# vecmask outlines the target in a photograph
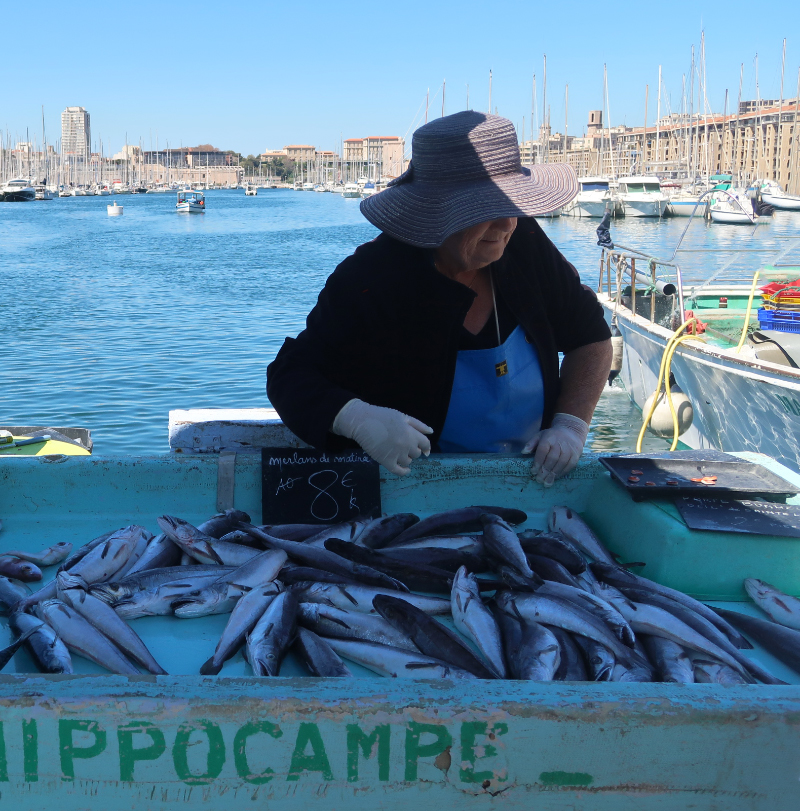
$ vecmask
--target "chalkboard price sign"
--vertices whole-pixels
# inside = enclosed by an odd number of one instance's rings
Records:
[[[308,449],[264,448],[262,452],[262,519],[265,524],[286,523],[336,523],[361,517],[378,517],[381,511],[379,465],[362,451],[324,452]]]
[[[688,527],[693,529],[768,535],[800,538],[800,505],[795,505],[753,500],[729,500],[706,497],[682,497],[675,500],[677,507]]]

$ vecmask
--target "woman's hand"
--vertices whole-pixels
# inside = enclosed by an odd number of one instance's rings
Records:
[[[422,455],[429,455],[431,448],[427,434],[431,434],[433,429],[416,419],[394,409],[370,405],[358,399],[352,399],[340,410],[333,422],[331,432],[354,440],[374,459],[391,472],[401,476],[410,473],[410,462]]]
[[[530,453],[535,451],[532,469],[537,481],[547,487],[551,486],[556,479],[570,472],[578,464],[589,430],[589,425],[581,419],[569,414],[557,413],[554,417],[550,428],[540,431],[523,449],[522,453]]]

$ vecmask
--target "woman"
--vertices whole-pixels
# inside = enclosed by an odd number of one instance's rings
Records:
[[[591,417],[608,375],[611,357],[610,334],[597,299],[532,218],[564,205],[578,193],[575,175],[570,166],[554,164],[522,169],[514,126],[505,118],[468,111],[437,119],[414,132],[410,168],[384,191],[361,201],[362,214],[384,233],[343,261],[329,278],[300,336],[287,339],[268,371],[267,394],[288,428],[314,447],[337,449],[355,442],[390,471],[404,476],[413,460],[433,449],[445,452],[535,452],[533,470],[546,486],[578,464]]]

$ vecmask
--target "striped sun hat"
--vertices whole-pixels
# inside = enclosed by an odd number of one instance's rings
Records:
[[[365,217],[383,232],[401,241],[418,247],[431,248],[440,246],[448,236],[482,222],[508,217],[533,217],[552,212],[572,200],[579,190],[574,169],[566,164],[545,164],[522,168],[515,129],[511,121],[500,116],[470,111],[465,111],[437,119],[419,128],[413,134],[412,159],[406,172],[391,182],[385,190],[361,201],[360,208]]]

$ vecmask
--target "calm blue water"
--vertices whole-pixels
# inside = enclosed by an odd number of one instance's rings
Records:
[[[125,195],[116,198],[124,207],[123,217],[107,217],[108,197],[67,198],[26,204],[0,204],[0,264],[4,286],[0,325],[3,383],[0,405],[0,424],[81,426],[91,428],[97,454],[167,452],[168,411],[183,408],[267,406],[264,371],[287,335],[297,334],[322,285],[337,263],[378,232],[360,216],[358,201],[334,195],[262,189],[255,198],[238,191],[208,191],[205,215],[177,215],[174,194]],[[612,389],[602,398],[589,443],[596,450],[631,448],[641,420],[621,389]],[[598,221],[564,218],[543,222],[546,231],[592,286],[596,284],[599,254],[593,233]],[[668,254],[686,223],[683,219],[656,221],[631,219],[613,224],[616,241]],[[689,244],[703,246],[747,239],[738,229],[699,224],[691,229]],[[790,214],[782,214],[770,228],[775,235],[797,230]]]

